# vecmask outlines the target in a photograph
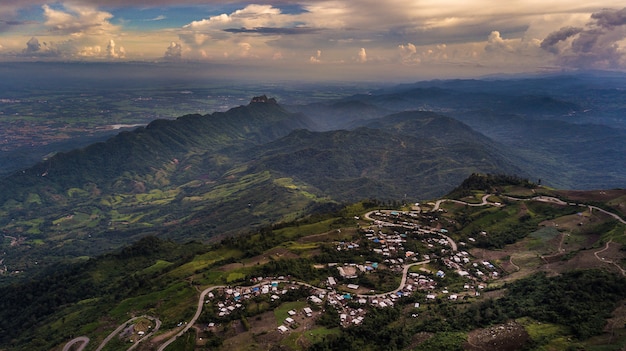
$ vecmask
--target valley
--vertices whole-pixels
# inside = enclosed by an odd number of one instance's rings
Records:
[[[119,91],[45,94],[7,90],[0,106],[5,144],[0,162],[8,161],[0,185],[0,350],[416,350],[548,350],[563,349],[618,350],[626,346],[626,253],[625,144],[621,97],[624,80],[617,76],[599,90],[597,77],[582,74],[513,80],[470,80],[436,81],[381,87],[358,85],[311,86],[254,84],[225,90],[216,85],[171,86],[153,90],[128,87]],[[277,93],[251,97],[252,89]]]

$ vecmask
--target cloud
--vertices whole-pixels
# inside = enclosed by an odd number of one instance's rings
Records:
[[[358,55],[357,62],[362,63],[368,62],[367,61],[367,54],[365,48],[360,48]]]
[[[194,21],[184,27],[188,29],[211,30],[224,30],[230,28],[245,28],[276,27],[277,24],[285,22],[285,18],[289,18],[289,15],[281,15],[281,10],[270,5],[259,5],[253,4],[235,11],[230,14],[222,14],[198,21]]]
[[[163,15],[158,15],[160,16],[157,16],[151,19],[147,19],[146,21],[161,21],[167,19],[167,17]]]
[[[398,47],[400,54],[401,62],[404,63],[420,63],[421,61],[417,52],[417,48],[414,44],[410,43],[398,45]]]
[[[110,58],[124,58],[125,56],[125,49],[121,46],[116,52],[116,46],[115,42],[112,38],[108,43],[107,48],[107,57]]]
[[[512,52],[513,50],[512,46],[505,41],[501,36],[499,31],[492,31],[488,37],[487,44],[485,47],[485,51],[490,52]]]
[[[114,16],[107,12],[97,10],[93,7],[64,4],[63,10],[58,10],[51,8],[48,4],[41,6],[44,12],[45,22],[44,24],[50,33],[57,35],[71,35],[75,36],[86,35],[98,35],[115,31],[119,28],[108,21]]]
[[[234,33],[252,33],[268,35],[294,35],[314,33],[321,30],[316,28],[300,27],[286,28],[264,27],[258,27],[250,29],[246,28],[230,28],[224,29],[225,32]]]
[[[41,49],[41,45],[36,37],[32,37],[26,44],[26,46],[27,46],[23,53],[29,54],[36,53],[40,51]]]
[[[434,62],[445,62],[449,59],[447,51],[448,47],[446,44],[428,45],[419,47],[412,43],[398,45],[398,49],[400,54],[400,61],[405,64],[433,63]]]
[[[251,44],[246,42],[243,42],[238,44],[239,52],[239,56],[244,58],[253,56],[252,55],[251,52],[252,46]]]
[[[168,60],[180,60],[182,57],[182,47],[180,43],[175,42],[171,42],[169,46],[168,46],[164,55],[164,58]]]
[[[40,58],[77,59],[91,58],[100,59],[120,59],[125,58],[126,54],[124,47],[118,46],[113,38],[119,37],[119,27],[112,24],[108,21],[113,17],[110,13],[89,6],[81,5],[76,2],[57,7],[44,4],[41,8],[44,21],[37,26],[31,27],[40,34],[29,39],[26,44],[26,48],[15,56],[19,57]]]
[[[37,37],[31,37],[26,43],[26,48],[22,50],[21,54],[18,54],[17,56],[33,58],[48,58],[61,57],[61,49],[55,43],[51,42],[40,41]]]
[[[617,26],[621,26],[626,24],[626,8],[619,10],[615,10],[605,9],[601,11],[592,14],[591,17],[595,21],[597,25],[603,28],[612,28]]]
[[[558,53],[560,50],[556,45],[560,42],[564,41],[573,36],[583,31],[583,28],[569,26],[567,27],[563,27],[556,31],[551,33],[541,42],[540,47],[545,50],[555,53]]]
[[[321,61],[321,57],[322,53],[321,50],[317,50],[315,55],[310,57],[309,62],[312,63],[320,63]]]
[[[607,69],[626,68],[626,52],[620,45],[626,37],[626,7],[620,10],[606,9],[593,13],[584,27],[563,27],[549,34],[541,43],[541,48],[555,54],[557,64],[568,67]]]

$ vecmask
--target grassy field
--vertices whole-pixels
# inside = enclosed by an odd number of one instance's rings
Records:
[[[281,322],[285,320],[289,316],[288,311],[291,310],[295,310],[299,314],[303,308],[307,306],[307,303],[304,301],[295,301],[291,302],[284,303],[274,310],[274,314],[276,318],[276,320]]]

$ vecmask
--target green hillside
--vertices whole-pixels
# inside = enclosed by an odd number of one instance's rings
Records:
[[[532,350],[561,349],[617,350],[626,346],[624,301],[626,288],[624,246],[626,225],[609,215],[624,205],[626,190],[576,192],[542,188],[523,179],[511,176],[474,174],[457,188],[454,197],[415,205],[366,200],[295,221],[278,223],[237,237],[230,237],[210,245],[194,241],[183,243],[149,236],[108,254],[49,267],[27,280],[0,287],[0,350],[59,350],[74,337],[89,336],[88,350],[94,350],[103,342],[105,350],[125,350],[138,343],[137,350],[154,350],[181,331],[194,316],[201,291],[212,292],[200,301],[201,311],[192,327],[165,350],[337,350],[472,350],[481,349]],[[134,328],[114,333],[110,342],[104,339],[118,326]],[[311,299],[311,295],[323,296],[320,304]],[[330,285],[328,277],[333,277],[336,285]],[[286,332],[277,328],[286,324]]]
[[[55,156],[29,169],[14,174],[0,181],[0,226],[8,239],[3,244],[7,248],[4,262],[8,270],[18,270],[27,275],[45,265],[77,257],[99,255],[148,235],[177,240],[211,240],[247,232],[272,223],[292,220],[347,202],[369,199],[417,201],[442,195],[454,187],[468,175],[477,172],[502,173],[520,173],[496,144],[460,122],[434,113],[408,112],[372,120],[368,126],[350,130],[311,132],[313,121],[299,114],[289,113],[276,103],[268,99],[222,113],[183,116],[175,120],[159,120],[130,132],[123,132],[107,141]]]

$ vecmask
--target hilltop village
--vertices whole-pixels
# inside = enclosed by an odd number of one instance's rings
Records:
[[[533,336],[526,331],[524,323],[539,325],[548,322],[570,325],[572,320],[549,320],[539,313],[561,310],[564,306],[585,305],[596,298],[603,284],[611,284],[607,291],[622,291],[617,272],[626,277],[626,271],[616,263],[611,240],[592,250],[583,250],[589,267],[604,267],[602,272],[563,274],[556,289],[541,280],[548,278],[541,274],[525,278],[523,269],[558,268],[568,256],[564,249],[577,250],[570,242],[582,230],[591,230],[606,221],[618,226],[626,223],[623,217],[594,205],[564,201],[556,197],[540,195],[524,198],[482,193],[466,200],[442,199],[424,204],[405,205],[403,210],[383,210],[381,204],[358,205],[337,217],[263,231],[238,240],[230,239],[206,254],[198,262],[192,261],[182,266],[193,270],[194,275],[177,288],[190,286],[197,304],[192,318],[190,308],[183,314],[153,314],[152,309],[143,309],[151,315],[124,314],[131,317],[100,343],[101,348],[109,342],[132,344],[129,350],[141,343],[147,349],[165,350],[171,344],[187,343],[191,348],[247,349],[252,341],[256,347],[290,344],[293,349],[306,349],[312,345],[328,345],[335,350],[337,340],[349,341],[351,335],[376,333],[376,347],[387,344],[386,336],[395,337],[401,334],[413,340],[423,334],[402,331],[404,326],[415,326],[432,333],[456,323],[460,326],[488,327],[460,337],[455,343],[477,342],[489,349],[516,350]],[[512,220],[516,234],[527,236],[531,245],[553,246],[532,252],[532,262],[525,263],[500,250],[496,256],[485,244],[500,239],[495,224],[502,225],[501,215],[509,212],[522,218],[531,211],[537,218],[524,228]],[[586,338],[601,329],[603,324],[591,318],[598,310],[595,306],[587,309],[576,306],[576,318],[590,321],[575,326],[573,332]],[[581,298],[575,301],[561,299],[559,292],[577,282],[576,274],[589,274],[595,283],[578,285]],[[540,305],[548,294],[551,303],[536,309],[537,321],[514,317],[517,304]],[[464,226],[464,215],[479,207],[475,212],[485,216]],[[88,337],[76,337],[65,344],[67,351],[72,345],[89,343]],[[210,261],[215,262],[215,269],[203,271],[197,267]],[[210,285],[195,281],[216,276]],[[502,301],[503,307],[494,306],[494,301]],[[510,344],[508,348],[498,348],[503,342]],[[234,258],[235,251],[247,255]],[[507,293],[517,294],[510,299],[505,298]],[[521,283],[515,279],[528,279],[532,281]],[[405,346],[409,340],[397,341]],[[620,299],[618,293],[610,299]],[[390,327],[397,328],[389,335]]]
[[[299,308],[290,309],[275,330],[282,334],[301,328],[311,328],[314,320],[330,309],[335,310],[342,327],[361,324],[367,316],[367,310],[372,307],[381,308],[394,306],[403,299],[411,299],[408,305],[412,318],[418,318],[424,305],[444,299],[452,302],[465,300],[479,296],[489,282],[500,277],[502,270],[494,263],[472,257],[464,248],[468,245],[464,242],[456,242],[448,236],[448,230],[434,213],[445,211],[437,207],[424,213],[417,203],[412,211],[379,210],[366,213],[364,219],[368,224],[359,229],[359,239],[351,241],[334,242],[337,253],[368,250],[371,256],[378,257],[378,261],[368,260],[363,263],[328,263],[317,268],[329,268],[334,273],[315,286],[294,280],[287,276],[263,277],[252,278],[249,283],[253,286],[225,286],[208,293],[204,301],[209,317],[205,317],[203,327],[214,332],[219,329],[220,324],[241,316],[241,311],[264,300],[278,305],[282,300],[291,301],[297,296],[308,301]],[[359,281],[367,280],[367,275],[383,271],[393,275],[399,283],[391,291],[377,291],[360,285]],[[488,203],[494,207],[501,204]]]

